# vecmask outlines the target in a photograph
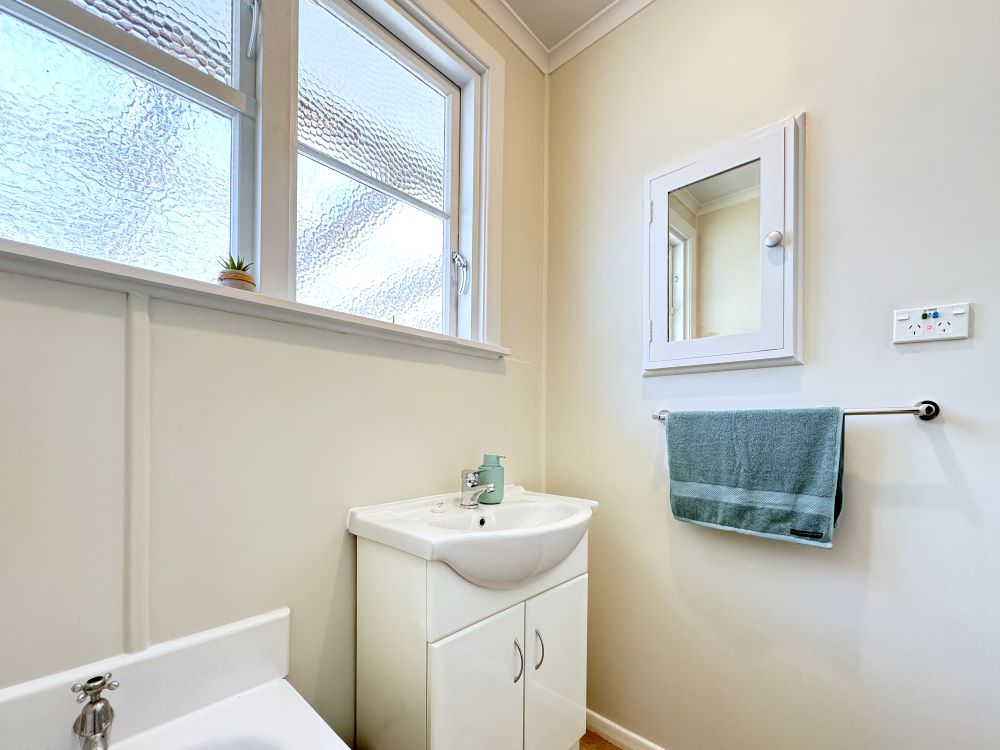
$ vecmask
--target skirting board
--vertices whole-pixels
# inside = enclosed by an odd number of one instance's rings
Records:
[[[601,737],[624,750],[666,750],[666,749],[618,725],[588,708],[587,713],[587,728]]]

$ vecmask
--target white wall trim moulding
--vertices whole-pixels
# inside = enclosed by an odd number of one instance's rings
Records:
[[[290,610],[284,608],[237,622],[153,646],[134,654],[123,654],[23,683],[0,689],[0,727],[4,727],[4,737],[25,750],[71,750],[78,745],[70,730],[79,708],[69,686],[110,671],[121,684],[120,689],[109,695],[116,712],[113,739],[119,741],[203,707],[288,675]]]
[[[587,713],[587,728],[623,750],[668,750],[618,725],[588,708]]]
[[[142,651],[150,646],[150,560],[151,526],[151,384],[152,375],[150,311],[150,297],[143,293],[128,293],[126,321],[126,379],[125,412],[126,451],[125,470],[126,481],[125,504],[124,617],[125,651],[132,654]]]
[[[546,47],[505,0],[473,0],[480,8],[543,73],[549,74],[596,42],[655,0],[616,0],[582,24],[562,40],[550,48]]]

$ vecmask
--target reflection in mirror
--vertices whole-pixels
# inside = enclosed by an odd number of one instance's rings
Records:
[[[669,300],[667,329],[670,342],[715,336],[755,332],[760,329],[761,263],[760,197],[760,161],[756,160],[670,192],[668,202],[668,280]]]

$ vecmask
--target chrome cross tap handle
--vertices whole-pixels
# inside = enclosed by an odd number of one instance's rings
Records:
[[[73,723],[73,733],[78,738],[82,750],[108,750],[110,743],[110,733],[114,718],[114,711],[110,703],[102,694],[104,690],[116,690],[120,684],[112,679],[111,672],[88,679],[86,682],[74,684],[70,691],[78,694],[77,702],[85,704],[80,714]]]

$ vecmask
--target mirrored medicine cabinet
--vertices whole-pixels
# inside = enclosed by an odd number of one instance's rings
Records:
[[[647,228],[645,235],[645,291],[644,370],[649,375],[801,363],[802,148],[804,135],[804,115],[797,116],[682,161],[679,165],[649,175],[646,182]]]

